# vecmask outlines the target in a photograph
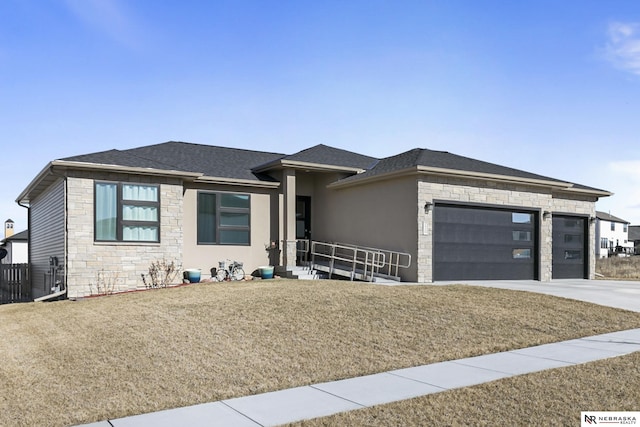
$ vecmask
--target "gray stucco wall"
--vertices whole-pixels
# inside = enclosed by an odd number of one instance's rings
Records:
[[[184,255],[183,260],[185,268],[195,268],[200,269],[203,278],[209,278],[211,267],[218,267],[218,262],[229,259],[243,262],[245,273],[250,274],[261,266],[270,265],[269,253],[264,249],[271,241],[280,242],[278,214],[279,198],[277,190],[263,189],[219,184],[217,185],[199,185],[186,188],[184,194],[184,210],[182,222],[184,226]],[[206,191],[250,194],[250,208],[251,245],[225,245],[197,244],[197,197],[198,191]]]
[[[416,198],[417,186],[415,177],[405,177],[391,180],[379,181],[371,184],[326,191],[317,215],[321,217],[321,229],[316,231],[313,237],[322,240],[347,243],[396,251],[410,253],[413,259],[410,269],[399,271],[403,281],[416,281],[417,265],[415,261],[417,250]]]

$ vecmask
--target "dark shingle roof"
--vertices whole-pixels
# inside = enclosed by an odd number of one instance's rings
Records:
[[[126,150],[114,150],[65,158],[61,160],[115,165],[127,167],[137,167],[188,172],[202,173],[207,176],[238,179],[261,180],[271,180],[268,177],[253,173],[252,169],[257,165],[281,158],[283,154],[247,150],[171,141],[164,143]]]
[[[596,211],[596,217],[599,219],[608,221],[613,222],[624,223],[629,224],[629,221],[627,221],[618,217],[611,215],[611,214],[599,211]]]
[[[170,165],[176,170],[202,173],[207,176],[240,179],[266,179],[266,177],[257,175],[251,171],[256,166],[282,157],[283,154],[214,146],[177,142],[168,142],[160,144],[142,147],[136,149],[128,150],[131,154],[149,159],[153,159]]]
[[[15,241],[28,241],[28,230],[24,230],[20,232],[6,238],[2,240],[0,240],[0,246],[5,246],[8,242]]]
[[[444,152],[418,148],[390,157],[380,159],[320,144],[290,155],[275,153],[171,141],[163,143],[126,150],[113,150],[65,158],[60,160],[133,167],[200,173],[212,177],[253,180],[274,181],[270,176],[255,171],[267,170],[273,165],[286,161],[308,163],[365,170],[365,172],[346,178],[338,182],[345,183],[365,179],[421,166],[436,168],[555,182],[562,184],[567,182],[520,170]],[[574,189],[602,191],[594,188],[573,184]]]
[[[373,157],[363,155],[349,151],[320,144],[313,147],[306,149],[294,154],[283,157],[284,160],[303,162],[343,167],[349,167],[363,169],[369,169],[377,159]]]
[[[640,241],[640,226],[629,226],[628,231],[628,239],[631,241]]]
[[[68,157],[60,160],[114,165],[126,167],[136,167],[199,173],[214,177],[256,180],[273,180],[266,175],[254,172],[257,167],[279,160],[285,160],[343,167],[365,169],[378,159],[321,144],[291,155],[188,143],[171,141],[164,143],[125,150],[113,150],[77,156]]]
[[[60,160],[68,161],[122,166],[127,167],[153,168],[158,169],[166,169],[170,168],[170,165],[158,161],[136,156],[130,153],[131,150],[121,151],[116,149],[112,150],[88,154],[69,157]]]
[[[20,232],[6,238],[5,241],[10,241],[24,240],[28,240],[28,230],[24,230]]]
[[[352,181],[411,168],[415,168],[419,166],[472,172],[530,179],[550,181],[554,181],[560,183],[567,182],[520,170],[478,160],[453,154],[448,152],[416,148],[400,154],[382,159],[371,169],[364,173],[344,179],[342,182]]]

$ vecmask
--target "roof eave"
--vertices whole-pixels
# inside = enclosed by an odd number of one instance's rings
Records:
[[[93,170],[109,171],[129,173],[144,175],[177,177],[185,179],[196,179],[204,174],[197,172],[192,172],[164,169],[138,167],[134,167],[118,165],[81,162],[58,160],[56,160],[50,163],[53,167],[58,167],[63,170],[68,169]]]
[[[454,169],[440,168],[421,166],[417,166],[417,171],[423,174],[427,174],[447,176],[453,176],[474,179],[479,179],[491,181],[517,183],[537,186],[559,188],[570,188],[573,184],[568,182],[530,178],[519,177],[506,175],[467,171]]]
[[[27,195],[35,188],[48,176],[52,174],[52,161],[45,166],[27,186],[20,194],[16,199],[15,202],[22,206],[24,204],[28,203]]]
[[[227,178],[207,176],[201,176],[193,181],[199,183],[216,184],[231,185],[251,187],[262,188],[277,188],[280,186],[280,182],[276,182],[244,179]]]
[[[366,170],[362,168],[339,166],[308,162],[295,161],[278,159],[278,160],[256,167],[252,171],[257,173],[264,172],[276,169],[276,170],[289,168],[294,169],[298,169],[308,171],[321,171],[325,172],[330,171],[336,172],[361,173]]]
[[[162,176],[167,176],[179,178],[187,180],[194,180],[203,175],[202,173],[198,173],[150,168],[132,167],[117,165],[58,160],[54,160],[45,166],[20,194],[16,200],[19,205],[27,205],[30,201],[29,195],[43,183],[48,179],[55,177],[57,172],[61,172],[72,169],[77,170],[92,170],[109,171],[123,173],[130,173],[139,175]],[[52,180],[49,185],[55,181]]]
[[[608,191],[596,189],[585,189],[573,187],[570,188],[566,190],[566,192],[571,193],[576,193],[598,197],[609,197],[614,195],[614,193]]]
[[[630,222],[625,220],[621,218],[616,217],[605,212],[597,211],[596,212],[596,218],[602,221],[613,222],[625,224],[631,224]]]
[[[385,180],[403,176],[416,175],[424,174],[428,175],[477,179],[488,181],[513,183],[548,188],[559,191],[563,191],[601,197],[609,196],[613,193],[599,190],[580,189],[573,187],[574,184],[567,182],[509,176],[496,174],[482,173],[460,170],[422,166],[414,166],[402,169],[382,174],[351,181],[343,182],[339,181],[328,185],[329,188],[343,188],[381,180]]]

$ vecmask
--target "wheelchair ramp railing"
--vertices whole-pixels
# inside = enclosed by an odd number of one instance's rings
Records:
[[[363,250],[376,251],[383,255],[384,265],[378,268],[374,272],[374,274],[379,277],[385,277],[393,280],[400,281],[400,269],[404,269],[410,267],[411,263],[411,254],[403,252],[357,245],[353,245],[345,243],[339,243],[340,245],[349,246]]]
[[[311,268],[329,273],[330,279],[334,274],[340,276],[347,277],[351,280],[373,281],[382,278],[399,281],[398,269],[409,267],[411,258],[409,254],[375,248],[365,247],[350,244],[310,241]]]

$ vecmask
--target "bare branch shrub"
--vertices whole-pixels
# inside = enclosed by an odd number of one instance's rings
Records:
[[[149,267],[147,275],[142,274],[142,279],[146,288],[163,288],[173,283],[181,269],[180,265],[174,261],[168,261],[164,259],[152,262]]]
[[[91,295],[94,295],[94,287],[95,289],[95,295],[109,295],[114,293],[117,288],[119,281],[119,272],[110,271],[106,272],[103,268],[96,273],[96,278],[95,283],[90,282],[89,285]]]

